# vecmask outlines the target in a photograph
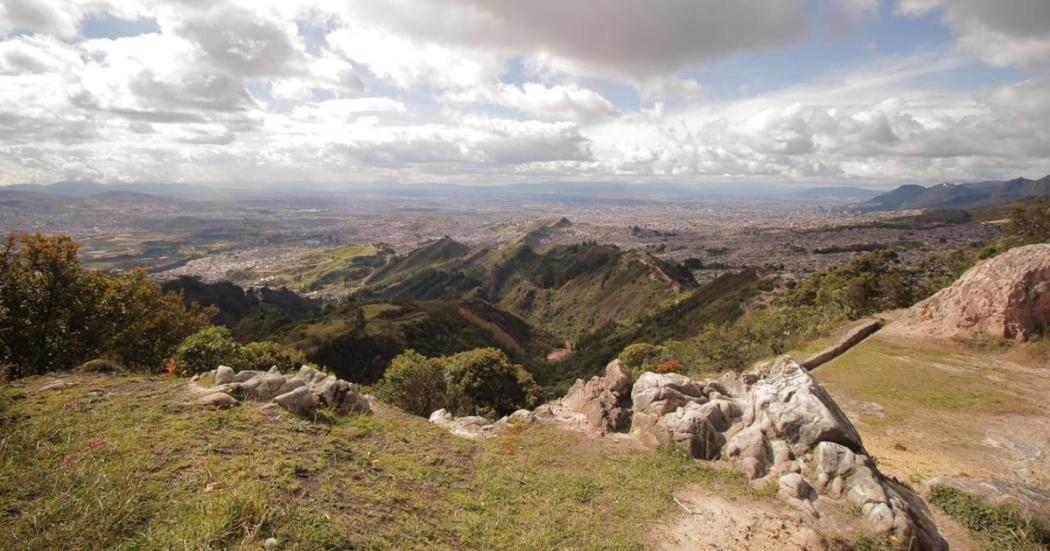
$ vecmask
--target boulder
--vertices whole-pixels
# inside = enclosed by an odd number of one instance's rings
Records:
[[[226,384],[234,382],[235,376],[235,372],[230,366],[219,365],[215,372],[215,383],[218,385]]]
[[[559,403],[564,412],[581,415],[587,428],[600,432],[621,432],[629,429],[631,418],[631,389],[634,382],[630,371],[618,359],[607,364],[604,376],[594,377],[586,382],[578,380]]]
[[[320,399],[305,386],[300,386],[290,391],[275,397],[273,401],[291,413],[305,417],[312,417],[316,414],[317,410],[320,405]]]
[[[631,421],[631,432],[648,445],[653,445],[661,440],[660,430],[652,430],[660,418],[689,403],[704,403],[707,399],[702,385],[683,375],[671,373],[661,374],[646,371],[634,384],[631,391],[631,399],[633,406],[633,415]]]
[[[1012,249],[1000,255],[982,262],[969,270],[953,284],[911,308],[896,325],[898,330],[917,331],[937,336],[953,338],[991,337],[1021,340],[1026,340],[1045,333],[1050,325],[1050,244],[1037,244]]]
[[[196,405],[224,409],[238,405],[240,402],[225,392],[212,392],[214,393],[207,394],[197,399],[194,403]]]

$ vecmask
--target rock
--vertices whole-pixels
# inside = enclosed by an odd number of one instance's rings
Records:
[[[1037,244],[1012,249],[1000,255],[982,262],[969,270],[953,284],[911,308],[896,325],[898,331],[917,331],[942,337],[957,338],[990,337],[1025,340],[1045,333],[1050,325],[1050,244]]]
[[[275,537],[271,537],[264,540],[263,544],[263,548],[268,550],[272,549],[276,549],[278,545],[278,541]]]
[[[276,365],[273,365],[267,372],[267,374],[274,375],[280,375],[281,373],[279,369]]]
[[[44,392],[54,391],[58,391],[74,387],[77,385],[70,381],[64,380],[60,380],[51,383],[39,388],[39,391]]]
[[[320,399],[305,386],[300,386],[292,390],[276,397],[273,401],[291,413],[305,417],[312,417],[316,414],[317,410],[320,405]]]
[[[237,372],[234,376],[233,382],[242,383],[247,381],[259,375],[263,375],[264,372],[252,370],[242,370],[244,371]]]
[[[227,384],[235,381],[235,372],[231,367],[220,365],[215,372],[215,384]]]
[[[755,397],[753,404],[756,409],[763,409],[777,434],[787,440],[796,456],[812,451],[819,442],[834,442],[856,451],[863,451],[860,437],[844,413],[822,387],[794,361],[786,357],[778,359],[765,379],[755,384],[752,392]]]
[[[691,402],[701,403],[706,401],[702,385],[682,375],[670,373],[662,374],[646,372],[632,386],[631,397],[633,408],[633,416],[631,422],[631,432],[649,446],[660,440],[659,430],[655,432],[650,431],[661,417]]]
[[[487,419],[478,416],[454,417],[451,413],[444,409],[439,409],[431,414],[429,420],[433,423],[447,430],[453,435],[470,439],[476,439],[488,437],[497,433],[496,425]]]
[[[781,477],[778,482],[778,494],[783,498],[811,501],[816,498],[816,493],[811,485],[805,479],[800,473],[790,473]]]
[[[194,402],[196,405],[223,409],[238,405],[240,402],[225,392],[212,392],[214,393],[207,394],[199,398]]]
[[[254,377],[242,383],[240,389],[244,397],[258,401],[269,401],[278,395],[287,381],[282,375],[262,374]]]
[[[558,403],[563,412],[582,415],[585,427],[600,433],[625,431],[629,428],[631,419],[631,389],[634,381],[630,371],[617,359],[607,365],[604,377],[594,377],[586,382],[578,380],[564,397]]]
[[[313,385],[312,391],[317,394],[323,403],[338,413],[346,413],[350,411],[355,411],[367,413],[371,413],[371,407],[358,392],[356,386],[344,380],[338,379],[333,375],[329,375],[320,382]]]
[[[659,419],[652,432],[662,444],[672,443],[684,449],[691,458],[709,460],[718,458],[726,440],[717,427],[727,428],[728,424],[717,405],[710,403],[704,404],[690,403]]]

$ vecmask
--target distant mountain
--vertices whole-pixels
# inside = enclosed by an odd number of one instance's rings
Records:
[[[793,199],[812,201],[820,201],[842,203],[850,203],[866,201],[871,199],[879,195],[879,191],[861,188],[842,186],[832,186],[830,187],[814,187],[788,193],[784,196]]]
[[[87,181],[66,181],[50,184],[19,184],[0,187],[0,192],[15,191],[22,191],[76,198],[82,198],[95,197],[101,195],[130,193],[142,195],[160,195],[170,197],[205,197],[223,193],[222,191],[206,186],[191,184],[165,183],[109,184]]]
[[[674,301],[683,290],[696,285],[687,269],[680,265],[661,261],[644,252],[622,250],[614,246],[589,243],[540,247],[530,246],[525,238],[500,249],[470,247],[446,237],[391,261],[373,275],[358,296],[367,300],[422,300],[483,299],[563,338],[577,338],[604,323],[632,319]],[[554,220],[532,231],[566,226],[569,220]]]
[[[960,184],[944,183],[929,187],[914,185],[903,185],[887,193],[875,197],[858,205],[857,209],[865,212],[920,209],[954,209],[991,206],[1019,201],[1036,197],[1050,197],[1050,175],[1038,180],[1019,178],[1007,181],[990,181]]]

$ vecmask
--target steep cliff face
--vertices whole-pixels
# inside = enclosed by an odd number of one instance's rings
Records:
[[[950,338],[992,337],[1019,340],[1026,340],[1045,333],[1050,323],[1050,244],[1039,244],[1016,248],[979,264],[967,272],[954,284],[911,308],[899,323],[897,329]]]

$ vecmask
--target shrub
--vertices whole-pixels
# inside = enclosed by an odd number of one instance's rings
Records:
[[[620,353],[619,358],[625,367],[636,373],[648,370],[654,364],[659,361],[666,351],[665,347],[646,343],[636,343],[628,346]]]
[[[446,406],[447,392],[445,377],[445,368],[439,360],[428,358],[410,349],[402,353],[393,360],[376,389],[377,395],[383,400],[407,412],[422,416],[428,416],[434,411]]]
[[[275,342],[269,341],[247,343],[240,351],[239,358],[232,366],[242,369],[265,370],[275,366],[283,372],[288,372],[297,368],[306,362],[305,356],[299,351],[285,349]]]
[[[1003,229],[1002,241],[1006,248],[1030,244],[1050,242],[1050,203],[1043,199],[1038,199],[1014,209],[1009,220]]]
[[[449,408],[455,415],[479,415],[491,417],[499,417],[531,403],[537,397],[538,389],[530,374],[518,365],[514,365],[502,351],[494,348],[481,348],[457,354],[444,359],[446,385],[449,398]]]
[[[229,330],[224,327],[212,326],[201,330],[182,341],[178,346],[174,355],[177,368],[177,374],[184,376],[201,373],[212,370],[223,364],[240,367],[243,357],[242,347],[230,335]]]

